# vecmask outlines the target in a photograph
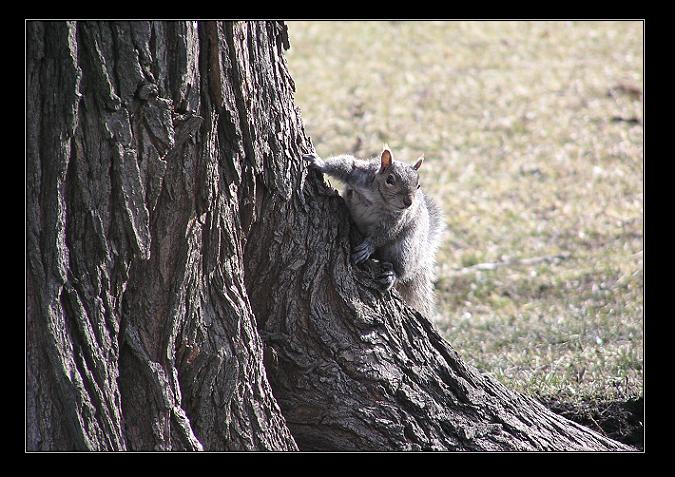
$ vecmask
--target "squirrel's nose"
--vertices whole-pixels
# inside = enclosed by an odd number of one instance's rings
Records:
[[[410,207],[412,204],[412,198],[408,197],[404,197],[403,200],[403,202],[406,207]]]

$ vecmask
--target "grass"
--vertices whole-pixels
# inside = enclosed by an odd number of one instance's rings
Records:
[[[623,399],[643,395],[643,229],[642,22],[288,22],[291,44],[287,60],[296,85],[296,102],[302,111],[306,130],[321,156],[350,152],[361,157],[374,157],[386,141],[397,158],[412,162],[422,152],[426,162],[420,171],[423,188],[442,205],[449,228],[439,255],[437,291],[440,318],[436,325],[465,359],[519,391],[546,397]],[[479,263],[564,254],[570,257],[527,265],[510,265],[493,270],[459,274],[458,270]]]

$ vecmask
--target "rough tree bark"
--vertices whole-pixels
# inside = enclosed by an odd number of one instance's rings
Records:
[[[628,449],[551,412],[529,397],[518,395],[464,363],[428,321],[392,293],[380,294],[370,281],[377,263],[354,269],[349,263],[350,236],[355,234],[342,201],[316,173],[308,173],[300,155],[313,150],[293,101],[294,86],[282,54],[289,46],[285,26],[278,22],[27,22],[27,329],[26,447],[30,450],[443,450]]]

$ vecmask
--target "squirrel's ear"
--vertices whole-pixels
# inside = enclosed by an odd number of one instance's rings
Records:
[[[392,154],[388,147],[385,144],[385,148],[381,154],[381,163],[380,172],[384,171],[391,165],[392,161]]]
[[[418,159],[414,166],[412,167],[416,170],[418,170],[421,166],[424,160],[424,155],[422,154]]]

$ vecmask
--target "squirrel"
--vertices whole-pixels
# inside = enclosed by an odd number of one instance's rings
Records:
[[[385,292],[394,286],[406,302],[428,317],[432,317],[434,310],[434,292],[433,285],[435,256],[439,246],[441,233],[445,226],[440,209],[434,201],[421,190],[418,171],[424,160],[423,154],[413,166],[394,159],[391,150],[385,145],[380,157],[368,161],[360,160],[349,154],[334,156],[324,160],[315,154],[302,155],[313,169],[341,180],[346,185],[343,197],[355,224],[365,239],[352,249],[351,262],[355,265],[373,257],[385,263],[383,274],[375,280]]]

